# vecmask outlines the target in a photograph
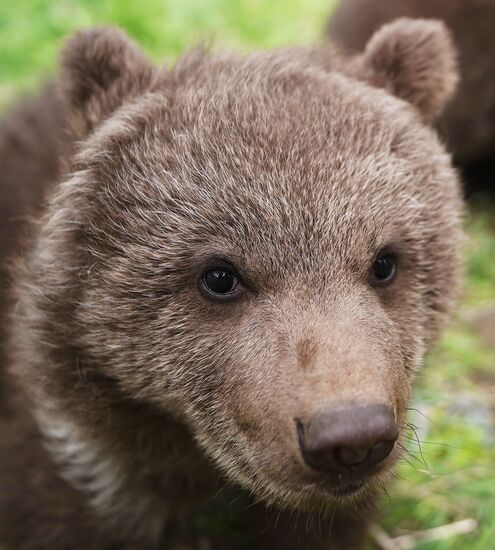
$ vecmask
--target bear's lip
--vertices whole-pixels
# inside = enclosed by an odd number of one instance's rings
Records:
[[[373,483],[374,476],[368,476],[359,478],[353,477],[348,477],[345,479],[336,479],[335,477],[323,474],[319,476],[312,476],[309,480],[307,477],[301,484],[314,492],[315,488],[320,495],[325,494],[329,496],[340,500],[350,497],[354,497],[365,490],[369,486]]]
[[[314,483],[304,484],[300,489],[304,487],[304,491],[299,493],[302,502],[306,502],[305,506],[309,509],[317,512],[325,509],[329,502],[333,502],[336,506],[353,506],[366,498],[368,488],[372,485],[371,480],[367,481],[363,480],[355,480],[345,483],[337,484],[329,480],[320,480],[320,483]]]
[[[332,496],[339,497],[344,497],[352,495],[360,491],[368,485],[371,480],[371,477],[362,478],[348,477],[345,479],[336,479],[335,477],[323,476],[318,481],[316,480],[312,481],[321,489]]]
[[[319,486],[328,492],[341,492],[354,491],[360,489],[369,484],[384,471],[391,469],[382,465],[377,465],[372,470],[365,473],[361,472],[358,468],[350,469],[337,474],[322,472],[305,470],[303,476],[304,481],[310,484]]]
[[[358,492],[366,485],[366,481],[353,481],[339,487],[334,487],[330,489],[330,493],[334,496],[339,497],[345,497],[350,496]]]

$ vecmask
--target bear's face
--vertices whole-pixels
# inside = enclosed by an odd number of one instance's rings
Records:
[[[77,304],[72,311],[74,342],[80,361],[115,382],[126,397],[152,404],[184,421],[208,456],[232,479],[266,500],[319,511],[337,502],[354,500],[376,485],[399,455],[399,443],[387,458],[358,478],[309,468],[302,455],[301,429],[317,414],[353,406],[382,405],[392,412],[399,432],[403,431],[412,377],[437,334],[453,298],[457,282],[460,202],[456,177],[440,144],[412,107],[386,93],[344,75],[308,65],[307,57],[274,53],[241,58],[208,59],[199,54],[184,59],[176,69],[106,119],[84,139],[73,176],[62,185],[41,238],[45,261],[77,289]],[[59,264],[60,240],[79,266]]]

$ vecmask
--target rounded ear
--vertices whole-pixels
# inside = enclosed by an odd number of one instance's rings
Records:
[[[371,37],[365,49],[362,60],[373,84],[383,87],[393,94],[413,104],[421,113],[425,121],[431,122],[440,114],[455,91],[459,77],[457,67],[457,55],[449,31],[441,21],[433,20],[400,18],[382,27]]]
[[[60,80],[61,93],[68,115],[69,123],[77,138],[81,138],[88,134],[95,126],[127,100],[145,91],[153,82],[154,68],[142,51],[122,32],[116,28],[98,27],[78,33],[68,40],[61,57]]]

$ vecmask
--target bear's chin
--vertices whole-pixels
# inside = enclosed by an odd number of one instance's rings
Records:
[[[323,476],[320,481],[285,483],[278,484],[272,482],[265,487],[258,486],[254,492],[256,500],[263,501],[269,506],[274,506],[283,510],[299,512],[321,516],[330,515],[339,510],[350,510],[368,507],[379,493],[389,471],[363,480],[350,481],[346,484],[338,485]]]

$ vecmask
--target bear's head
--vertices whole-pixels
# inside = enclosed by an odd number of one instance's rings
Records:
[[[205,453],[222,472],[264,500],[299,509],[319,510],[358,499],[377,486],[399,455],[412,379],[443,325],[458,287],[461,201],[456,177],[444,148],[426,123],[439,113],[456,85],[455,58],[446,29],[438,22],[400,20],[378,31],[360,57],[346,61],[327,50],[285,50],[239,57],[195,51],[184,56],[172,70],[156,69],[128,39],[114,29],[98,29],[76,35],[63,54],[61,92],[77,144],[68,175],[54,193],[27,264],[28,272],[20,307],[32,338],[31,353],[42,367],[46,385],[61,377],[66,381],[58,392],[90,411],[89,399],[104,399],[106,385],[128,402],[147,404],[174,417],[186,426]]]

